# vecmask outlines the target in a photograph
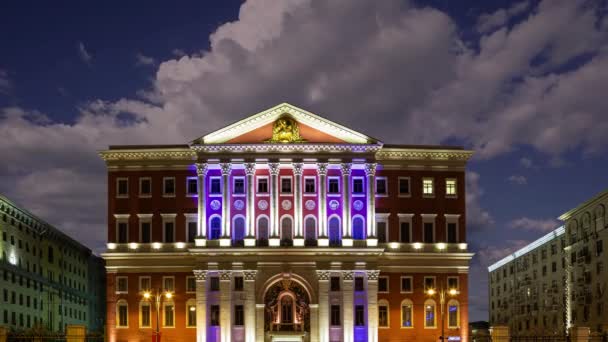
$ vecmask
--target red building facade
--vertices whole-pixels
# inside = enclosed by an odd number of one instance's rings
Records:
[[[159,331],[165,341],[437,341],[442,334],[453,341],[467,341],[467,277],[470,258],[466,243],[465,166],[472,152],[453,147],[389,145],[288,104],[282,104],[195,140],[188,145],[162,146],[112,146],[101,154],[108,167],[108,249],[104,256],[107,264],[108,332],[111,341],[148,340]]]

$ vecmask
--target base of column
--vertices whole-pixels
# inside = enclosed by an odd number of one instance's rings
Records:
[[[280,246],[280,238],[276,237],[273,237],[269,239],[269,246],[273,247],[277,247]]]
[[[371,238],[367,238],[367,246],[370,247],[374,247],[378,246],[378,239],[373,237],[369,237]]]
[[[219,239],[220,243],[220,247],[230,247],[231,245],[231,239],[229,238],[221,238]]]
[[[195,240],[195,246],[198,247],[205,247],[207,241],[205,237],[196,237]]]
[[[326,237],[319,237],[317,241],[318,246],[321,247],[328,247],[329,245],[329,239]]]
[[[244,245],[247,247],[255,247],[256,243],[256,239],[253,237],[246,237],[244,240]]]
[[[342,238],[342,246],[347,247],[352,247],[353,245],[353,239],[349,237],[346,237]]]
[[[293,241],[293,245],[296,247],[303,247],[305,245],[305,241],[304,238],[300,237],[295,237]]]

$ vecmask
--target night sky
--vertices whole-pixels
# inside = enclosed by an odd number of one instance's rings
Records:
[[[606,150],[608,146],[608,35],[607,2],[566,0],[534,1],[305,1],[256,0],[245,3],[231,1],[63,2],[3,2],[0,6],[0,192],[101,253],[106,246],[106,168],[96,153],[111,144],[147,144],[184,143],[227,124],[285,101],[390,143],[413,144],[457,144],[476,151],[467,174],[468,242],[475,254],[470,277],[470,320],[487,320],[487,265],[560,225],[556,217],[608,187]]]

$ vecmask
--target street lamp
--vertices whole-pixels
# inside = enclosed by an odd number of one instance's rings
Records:
[[[160,342],[160,310],[161,304],[163,297],[168,300],[172,299],[173,295],[170,291],[163,291],[159,289],[154,293],[150,291],[143,291],[143,299],[148,300],[154,299],[155,306],[156,310],[156,335],[152,342]]]
[[[441,325],[441,340],[443,341],[445,340],[444,331],[444,313],[445,299],[446,295],[451,297],[455,296],[459,294],[458,290],[454,288],[446,289],[443,287],[438,290],[431,288],[427,289],[426,294],[432,297],[436,294],[439,294],[440,303]]]

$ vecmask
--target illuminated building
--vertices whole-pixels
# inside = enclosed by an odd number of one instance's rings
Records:
[[[108,310],[107,331],[111,342],[150,338],[157,327],[155,307],[147,290],[159,295],[161,335],[179,341],[372,341],[397,339],[437,341],[441,331],[440,294],[448,294],[444,301],[445,333],[454,340],[467,341],[468,329],[467,302],[468,270],[471,254],[466,249],[465,166],[472,153],[455,147],[390,145],[288,104],[281,104],[183,145],[149,146],[113,146],[99,153],[108,167],[108,249],[106,253]],[[170,291],[172,299],[161,296]]]
[[[102,331],[104,326],[105,298],[105,272],[102,259],[92,254],[90,249],[69,237],[64,233],[14,203],[0,194],[0,233],[2,237],[0,244],[0,324],[19,331],[42,327],[50,331],[64,331],[66,325],[85,325],[89,331]]]

